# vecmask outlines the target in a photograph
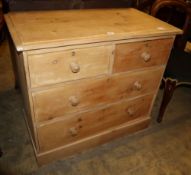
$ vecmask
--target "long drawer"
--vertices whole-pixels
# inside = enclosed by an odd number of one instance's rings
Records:
[[[128,100],[123,101],[112,105],[107,106],[107,107],[89,112],[82,113],[64,118],[63,120],[54,122],[55,123],[47,124],[43,125],[38,128],[38,135],[40,147],[41,152],[74,142],[101,132],[107,130],[112,127],[117,126],[136,119],[144,117],[149,115],[149,111],[152,103],[153,95],[154,94],[148,95],[143,97],[128,101]]]
[[[158,67],[160,68],[150,70],[134,72],[130,74],[127,73],[119,74],[110,77],[106,77],[95,79],[86,79],[66,84],[60,87],[54,87],[54,88],[36,92],[32,94],[34,103],[36,121],[40,122],[53,119],[53,118],[62,116],[83,110],[85,110],[111,103],[116,102],[123,99],[127,99],[146,94],[156,90],[159,84],[163,71],[163,67]]]
[[[115,55],[115,59],[113,67],[113,71],[114,73],[118,72],[122,72],[129,71],[135,69],[144,68],[159,65],[166,64],[168,58],[173,44],[173,40],[174,39],[171,38],[167,39],[160,39],[148,41],[143,41],[131,43],[117,44],[116,47]]]
[[[109,70],[109,65],[110,57],[112,53],[112,46],[98,46],[100,47],[85,48],[81,49],[77,49],[65,51],[60,51],[48,53],[33,55],[29,55],[28,58],[29,71],[31,84],[31,87],[37,87],[45,85],[53,84],[67,81],[79,79],[98,75],[107,74]]]

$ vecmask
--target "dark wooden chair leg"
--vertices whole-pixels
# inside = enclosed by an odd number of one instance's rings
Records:
[[[19,89],[19,80],[18,76],[17,63],[16,59],[17,59],[15,56],[15,52],[14,45],[9,33],[8,34],[8,39],[10,52],[11,58],[13,69],[15,81],[15,89]]]
[[[164,90],[162,102],[160,107],[159,114],[157,120],[157,122],[161,123],[160,122],[162,121],[163,117],[165,111],[167,106],[171,99],[177,84],[177,80],[171,79],[168,79],[164,80]]]
[[[0,157],[2,157],[3,153],[0,147]]]

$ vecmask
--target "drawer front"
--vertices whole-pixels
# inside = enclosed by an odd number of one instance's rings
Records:
[[[71,80],[79,79],[81,78],[94,76],[108,73],[110,57],[112,53],[111,46],[99,46],[101,47],[86,48],[82,49],[78,49],[66,51],[55,52],[36,55],[29,55],[28,60],[29,70],[31,82],[31,87],[35,87],[63,82]]]
[[[78,112],[82,110],[86,110],[94,107],[99,106],[118,101],[119,100],[130,98],[146,94],[156,90],[159,84],[163,71],[163,67],[161,68],[153,69],[149,71],[144,71],[134,72],[130,74],[125,73],[123,74],[116,74],[115,76],[107,77],[96,79],[86,79],[69,83],[59,87],[37,92],[32,94],[33,98],[36,120],[40,122],[53,119],[53,118],[63,116],[70,113]]]
[[[95,111],[83,113],[65,118],[64,120],[55,122],[54,123],[45,125],[38,128],[38,132],[40,148],[41,152],[61,146],[74,142],[79,140],[99,133],[108,129],[112,127],[118,126],[133,120],[147,116],[149,112],[151,106],[153,95],[148,95],[134,100],[128,101],[124,101]]]
[[[114,64],[113,67],[113,71],[114,73],[119,72],[129,71],[135,69],[159,65],[166,64],[173,43],[173,39],[157,39],[159,40],[146,41],[131,43],[120,44],[116,45],[115,56]]]

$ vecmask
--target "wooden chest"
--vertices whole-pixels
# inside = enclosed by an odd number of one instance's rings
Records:
[[[25,106],[26,119],[33,143],[36,156],[39,163],[43,164],[47,162],[77,153],[97,145],[104,143],[120,136],[135,132],[148,126],[150,119],[150,114],[171,49],[174,41],[175,35],[181,33],[180,30],[139,11],[131,9],[94,10],[82,10],[62,11],[9,13],[5,18],[11,35],[13,46],[11,49],[16,63]]]

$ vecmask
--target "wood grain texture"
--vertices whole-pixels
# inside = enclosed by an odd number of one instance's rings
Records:
[[[96,47],[80,49],[74,49],[66,51],[62,51],[49,53],[36,55],[28,55],[29,74],[30,72],[31,87],[36,87],[44,85],[54,84],[83,78],[105,74],[109,73],[109,66],[110,58],[112,54],[112,46],[99,46],[101,47]]]
[[[79,49],[95,47],[104,46],[116,46],[118,44],[132,43],[136,42],[147,41],[165,39],[174,39],[175,37],[175,35],[167,35],[159,36],[155,35],[157,36],[147,37],[133,38],[129,39],[117,40],[107,41],[92,43],[84,44],[74,45],[70,45],[62,47],[58,47],[46,48],[34,50],[30,50],[24,51],[28,54],[26,55],[35,55],[47,53],[54,52],[66,51],[75,49]]]
[[[31,94],[28,90],[27,78],[27,74],[25,71],[25,58],[26,58],[24,53],[18,52],[16,50],[13,42],[11,38],[9,38],[9,44],[12,60],[13,58],[15,62],[14,67],[15,65],[16,80],[18,84],[20,89],[21,89],[22,97],[24,104],[24,108],[26,115],[25,114],[27,124],[30,129],[32,138],[37,149],[38,147],[36,132],[36,128],[34,125],[34,117],[32,109],[32,103],[30,99],[31,99]]]
[[[97,145],[101,144],[118,137],[127,134],[140,130],[148,126],[150,118],[149,117],[158,88],[162,77],[175,35],[182,31],[141,12],[131,9],[89,10],[55,11],[41,12],[22,12],[10,13],[5,16],[9,30],[15,45],[14,51],[18,57],[15,57],[17,66],[20,71],[19,75],[22,88],[28,121],[30,129],[36,144],[35,154],[40,163],[43,163],[76,153]]]
[[[74,142],[79,140],[99,133],[106,130],[110,129],[111,127],[118,126],[141,117],[148,116],[148,114],[152,100],[154,94],[152,94],[134,100],[126,101],[119,102],[116,104],[111,105],[98,110],[82,113],[71,116],[66,117],[62,120],[59,120],[53,123],[44,125],[38,128],[38,134],[39,138],[40,150],[42,152]]]
[[[37,158],[39,165],[42,165],[50,162],[54,160],[57,160],[64,157],[72,155],[75,153],[79,153],[86,150],[94,147],[112,140],[122,136],[134,133],[143,129],[147,128],[150,122],[150,117],[146,117],[136,121],[130,122],[126,124],[121,125],[117,127],[114,127],[106,131],[96,135],[81,140],[72,144],[69,144],[59,148],[49,151],[42,153],[37,153]]]
[[[122,72],[129,71],[134,69],[143,68],[160,65],[165,64],[167,62],[173,43],[174,39],[172,38],[170,39],[161,39],[149,41],[136,42],[132,43],[118,44],[116,45],[115,56],[115,60],[113,68],[114,73],[118,72]]]
[[[71,45],[115,40],[135,38],[157,36],[180,34],[181,30],[174,27],[168,24],[137,10],[130,8],[126,9],[90,10],[53,11],[43,12],[12,12],[5,16],[5,19],[7,23],[15,44],[18,51],[45,48],[64,46]]]
[[[82,110],[86,110],[98,106],[102,106],[119,100],[131,98],[155,91],[158,86],[160,80],[163,72],[163,67],[159,67],[149,71],[140,71],[129,74],[128,73],[120,74],[110,77],[106,77],[94,79],[86,79],[72,82],[56,88],[49,89],[42,91],[38,91],[32,94],[34,102],[35,113],[36,121],[39,122],[50,120],[56,117],[62,117],[68,114],[76,112],[80,112]],[[70,97],[75,97],[79,100],[79,104],[75,106],[72,105],[70,101]],[[135,85],[142,86],[137,88]]]

